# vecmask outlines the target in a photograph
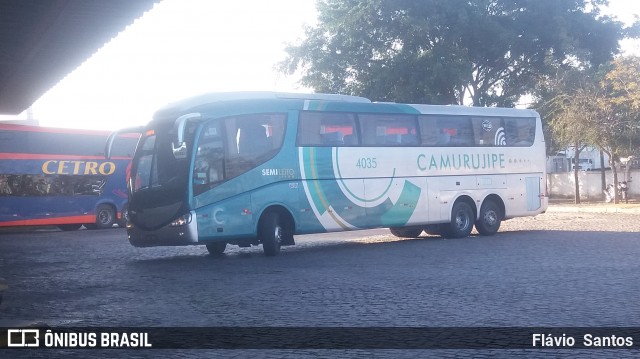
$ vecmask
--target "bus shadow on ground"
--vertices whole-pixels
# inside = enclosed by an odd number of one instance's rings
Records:
[[[481,236],[476,234],[463,238],[446,238],[430,235],[423,235],[417,238],[400,238],[389,235],[344,239],[325,239],[297,240],[297,245],[284,247],[279,255],[274,257],[265,256],[260,245],[243,249],[229,244],[224,254],[210,255],[204,246],[191,247],[189,253],[172,253],[165,248],[156,254],[151,253],[143,258],[132,259],[129,264],[142,267],[149,266],[177,265],[182,268],[200,265],[207,267],[212,264],[230,266],[246,264],[248,259],[259,265],[284,263],[301,260],[312,263],[344,258],[375,258],[380,261],[391,261],[398,257],[409,258],[414,254],[422,257],[457,256],[461,253],[468,255],[490,251],[504,252],[507,256],[509,251],[526,252],[561,250],[568,254],[589,251],[603,251],[608,249],[613,252],[618,252],[622,247],[629,253],[640,253],[640,234],[625,232],[604,232],[545,230],[512,231],[506,230],[491,236]]]

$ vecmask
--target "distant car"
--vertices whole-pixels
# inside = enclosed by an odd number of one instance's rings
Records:
[[[590,171],[594,169],[594,167],[593,160],[589,159],[580,158],[578,164],[578,169],[584,171]]]

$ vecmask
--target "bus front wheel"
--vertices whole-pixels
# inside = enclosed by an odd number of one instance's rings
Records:
[[[452,238],[463,238],[469,236],[472,230],[474,222],[474,215],[471,206],[465,202],[458,202],[453,205],[451,221],[446,227],[447,227],[443,234],[447,237]]]
[[[262,241],[264,254],[267,256],[275,256],[280,252],[284,230],[283,225],[278,214],[274,212],[269,212],[265,214],[260,223],[258,232],[260,240]]]
[[[500,210],[498,206],[492,201],[487,201],[482,204],[479,217],[475,224],[476,229],[480,235],[486,236],[495,234],[498,230],[501,224],[502,215]]]

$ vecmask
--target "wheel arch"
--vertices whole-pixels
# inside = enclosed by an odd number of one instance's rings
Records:
[[[100,206],[103,205],[107,205],[111,207],[114,211],[115,214],[116,212],[116,217],[119,212],[119,210],[117,204],[110,200],[104,199],[102,200],[97,202],[94,207],[93,210],[96,214],[97,216],[97,211]]]
[[[463,202],[467,203],[471,208],[473,212],[474,218],[477,218],[479,210],[474,200],[470,194],[463,193],[457,197],[456,198],[452,203],[449,209],[449,219],[447,220],[451,221],[451,213],[456,203]]]
[[[481,206],[488,201],[490,201],[496,204],[501,212],[501,220],[504,220],[506,217],[506,209],[505,204],[503,200],[498,194],[492,193],[488,195],[482,200]],[[476,214],[476,219],[479,219],[479,210]]]
[[[111,210],[113,217],[112,224],[117,224],[119,219],[118,218],[118,209],[117,205],[113,202],[108,200],[101,200],[96,203],[93,209],[94,217],[94,221],[91,223],[82,223],[88,229],[102,229],[111,227],[109,226],[105,226],[99,223],[99,217],[100,215],[99,210],[101,206],[107,207]]]
[[[273,203],[266,206],[261,210],[257,220],[255,224],[255,233],[258,233],[259,228],[267,213],[274,212],[278,214],[289,232],[288,235],[294,235],[296,228],[296,222],[294,217],[292,213],[289,208],[282,204],[277,203]],[[260,241],[260,238],[257,239]]]

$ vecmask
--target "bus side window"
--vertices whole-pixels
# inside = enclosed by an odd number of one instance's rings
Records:
[[[247,123],[242,125],[239,128],[238,143],[238,153],[242,155],[246,155],[261,154],[270,149],[269,142],[266,132],[266,128],[262,125],[258,123]]]
[[[344,145],[349,146],[356,146],[358,145],[357,138],[355,135],[351,134],[343,137],[343,139]]]
[[[58,196],[101,195],[106,181],[105,176],[95,175],[42,175],[22,174],[20,175],[0,175],[0,196],[40,197],[45,196]]]
[[[364,146],[412,146],[418,144],[416,117],[414,115],[398,114],[359,114],[358,117],[360,125],[362,142]]]
[[[286,114],[275,113],[277,114],[260,113],[231,117],[223,119],[225,131],[227,157],[224,163],[225,175],[225,179],[230,179],[248,171],[263,163],[273,157],[281,147],[284,140],[284,130],[286,127]]]
[[[0,174],[0,196],[9,195],[13,194],[13,192],[9,184],[9,176]]]
[[[212,123],[205,125],[200,135],[196,152],[193,177],[194,194],[199,194],[223,180],[224,180],[224,151],[221,133],[218,121]]]
[[[455,135],[456,134],[455,129],[445,128],[438,128],[437,133],[437,140],[436,145],[446,146],[450,144],[451,142],[451,134]]]
[[[339,146],[344,144],[344,136],[343,136],[341,131],[337,130],[339,131],[330,132],[321,134],[322,142],[323,145],[335,146]]]
[[[304,111],[300,113],[297,140],[298,146],[354,146],[358,144],[358,138],[355,129],[355,116],[351,113],[316,112],[308,111]]]
[[[440,127],[444,133],[448,134],[450,139],[449,146],[458,146],[463,147],[475,145],[474,135],[469,117],[463,116],[448,116],[442,121],[438,121]]]
[[[473,117],[471,118],[475,140],[475,145],[480,146],[505,146],[504,135],[504,126],[502,118],[496,117]]]
[[[420,121],[422,141],[423,145],[432,146],[474,146],[474,132],[472,128],[470,120],[467,116],[430,115],[428,116],[420,116]]]
[[[427,116],[423,115],[419,116],[419,120],[421,140],[422,144],[426,146],[434,146],[438,144],[439,136],[439,130],[436,123],[436,118],[432,116]]]

